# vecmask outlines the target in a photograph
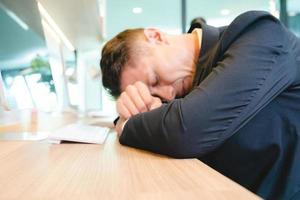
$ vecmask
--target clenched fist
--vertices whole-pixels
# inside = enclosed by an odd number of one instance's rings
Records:
[[[157,97],[152,96],[147,86],[142,82],[139,81],[132,85],[128,85],[125,90],[121,94],[117,101],[117,111],[122,118],[127,119],[132,116],[137,114],[140,113],[152,110],[161,106],[162,104],[161,100]]]
[[[120,117],[119,121],[117,123],[117,131],[119,135],[121,134],[124,124],[127,120],[127,119],[136,114],[152,110],[161,106],[162,104],[161,100],[157,97],[152,96],[148,87],[142,82],[138,81],[132,85],[128,85],[125,90],[121,94],[117,101],[116,105],[117,107],[117,111]]]

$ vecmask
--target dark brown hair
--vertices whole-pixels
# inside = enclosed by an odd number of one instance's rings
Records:
[[[100,65],[102,73],[102,83],[105,88],[114,98],[118,98],[121,92],[120,87],[120,83],[121,73],[124,67],[130,60],[132,56],[135,52],[133,48],[135,43],[141,35],[144,29],[140,28],[138,29],[129,29],[122,32],[117,35],[112,39],[106,43],[102,50]]]

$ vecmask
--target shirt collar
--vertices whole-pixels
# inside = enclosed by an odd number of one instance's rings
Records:
[[[192,32],[192,33],[196,33],[198,41],[199,47],[201,47],[202,37],[202,29],[200,28],[195,28]]]
[[[213,48],[217,43],[219,41],[220,33],[219,29],[215,27],[208,25],[204,23],[194,23],[190,28],[188,32],[190,33],[193,31],[197,31],[197,29],[201,28],[202,30],[202,37],[200,43],[201,41],[201,47],[196,70],[195,77],[193,83],[194,86],[196,86],[208,75],[205,73],[207,66],[209,57]],[[199,36],[197,32],[198,38]]]

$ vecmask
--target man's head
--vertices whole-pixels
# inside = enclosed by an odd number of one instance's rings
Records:
[[[177,97],[181,97],[188,93],[192,86],[192,82],[195,69],[195,49],[195,45],[195,36],[191,34],[173,36],[165,34],[156,29],[133,29],[124,31],[120,33],[106,44],[102,51],[101,66],[103,78],[103,85],[107,88],[111,95],[117,98],[120,94],[129,85],[133,84],[138,81],[145,83],[148,87],[152,95],[168,101]]]
[[[143,29],[129,29],[131,30],[126,30],[120,33],[108,42],[106,44],[102,50],[102,53],[100,65],[102,72],[102,79],[103,85],[113,97],[117,98],[121,94],[120,87],[120,81],[121,73],[124,67],[131,59],[134,54],[134,44],[137,39],[142,35]]]

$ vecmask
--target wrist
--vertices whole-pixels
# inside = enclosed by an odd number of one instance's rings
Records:
[[[117,122],[116,126],[115,126],[118,137],[120,137],[126,124],[128,120],[129,119],[127,119],[120,117],[118,121]]]

